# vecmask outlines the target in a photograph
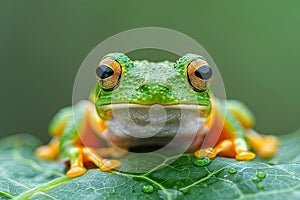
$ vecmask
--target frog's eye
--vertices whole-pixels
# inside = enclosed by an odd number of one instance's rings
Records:
[[[189,64],[187,67],[187,74],[189,82],[195,91],[202,91],[206,90],[207,87],[211,80],[212,76],[212,70],[207,63],[207,62],[199,58],[198,58],[189,63]]]
[[[102,87],[105,90],[109,91],[114,89],[118,86],[122,71],[121,65],[115,60],[111,58],[107,57],[102,60],[96,69],[96,73],[97,79],[99,83]]]

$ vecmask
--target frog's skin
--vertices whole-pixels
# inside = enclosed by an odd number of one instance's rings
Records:
[[[103,171],[107,171],[120,166],[120,161],[106,159],[102,157],[118,155],[114,148],[99,149],[99,138],[103,138],[124,149],[139,146],[155,144],[163,145],[167,143],[171,137],[178,133],[183,137],[195,133],[190,130],[198,130],[195,138],[188,151],[193,151],[197,157],[206,156],[213,158],[218,155],[235,158],[239,160],[252,160],[257,154],[263,158],[272,157],[276,152],[278,145],[277,137],[257,134],[252,128],[254,124],[254,117],[245,105],[238,101],[230,100],[223,102],[216,100],[208,88],[208,85],[212,78],[212,71],[208,64],[203,57],[193,54],[187,54],[174,63],[168,61],[155,63],[146,61],[132,61],[125,55],[121,53],[111,53],[102,59],[96,70],[97,84],[91,95],[91,101],[80,101],[73,107],[64,108],[55,115],[49,127],[51,134],[53,138],[48,145],[42,146],[36,150],[36,155],[41,158],[51,159],[62,158],[70,161],[70,168],[67,172],[67,176],[72,177],[80,176],[86,172],[85,164],[91,161]],[[161,122],[160,115],[155,118],[149,118],[149,110],[163,107],[166,115],[165,125],[161,130]],[[205,135],[208,142],[218,137],[217,143],[210,147],[200,149]],[[224,117],[224,124],[220,135],[215,133],[215,127],[220,126],[220,120],[213,120]],[[181,131],[178,132],[178,122],[184,120]],[[219,109],[221,104],[226,105],[225,110]],[[150,137],[146,136],[150,132],[157,133]]]

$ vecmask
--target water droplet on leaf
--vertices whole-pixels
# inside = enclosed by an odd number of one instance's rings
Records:
[[[257,175],[258,178],[265,178],[266,176],[266,174],[262,172],[258,172]]]
[[[230,168],[229,170],[228,168],[228,173],[233,174],[237,173],[237,170],[234,168]]]
[[[257,183],[261,181],[261,179],[257,177],[255,177],[251,180],[256,183]]]
[[[149,185],[144,185],[142,189],[143,192],[146,193],[152,193],[154,189],[153,186]]]
[[[202,156],[200,157],[195,159],[194,164],[198,166],[206,166],[210,164],[211,162],[211,161],[208,157],[204,156]]]
[[[258,183],[257,188],[260,189],[264,189],[264,185],[262,183]]]

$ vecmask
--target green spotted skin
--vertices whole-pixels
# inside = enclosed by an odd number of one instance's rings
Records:
[[[106,110],[105,105],[121,103],[127,103],[145,105],[159,104],[164,105],[188,104],[203,105],[207,106],[210,111],[211,107],[211,103],[208,90],[201,92],[196,92],[190,85],[186,73],[186,67],[191,61],[200,56],[192,54],[188,54],[182,57],[175,63],[167,61],[161,62],[137,61],[131,61],[126,55],[117,53],[107,55],[117,60],[122,66],[122,74],[118,87],[111,91],[102,90],[101,86],[98,84],[95,89],[96,105],[99,115]]]

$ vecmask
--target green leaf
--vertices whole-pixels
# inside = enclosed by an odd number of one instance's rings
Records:
[[[201,166],[194,164],[195,158],[192,154],[186,154],[179,157],[165,158],[160,157],[163,167],[143,174],[132,174],[117,172],[102,172],[97,169],[91,169],[81,177],[71,179],[65,176],[65,166],[64,162],[45,161],[34,158],[33,151],[40,143],[37,139],[29,135],[19,135],[5,138],[0,141],[0,199],[47,199],[152,199],[274,199],[300,199],[300,129],[292,134],[281,136],[281,146],[277,156],[272,159],[265,161],[256,160],[248,162],[238,162],[233,159],[217,157],[207,166]],[[139,165],[142,161],[136,162],[132,161],[135,165]],[[165,164],[171,160],[176,160],[170,164]],[[127,165],[129,163],[121,163]]]

